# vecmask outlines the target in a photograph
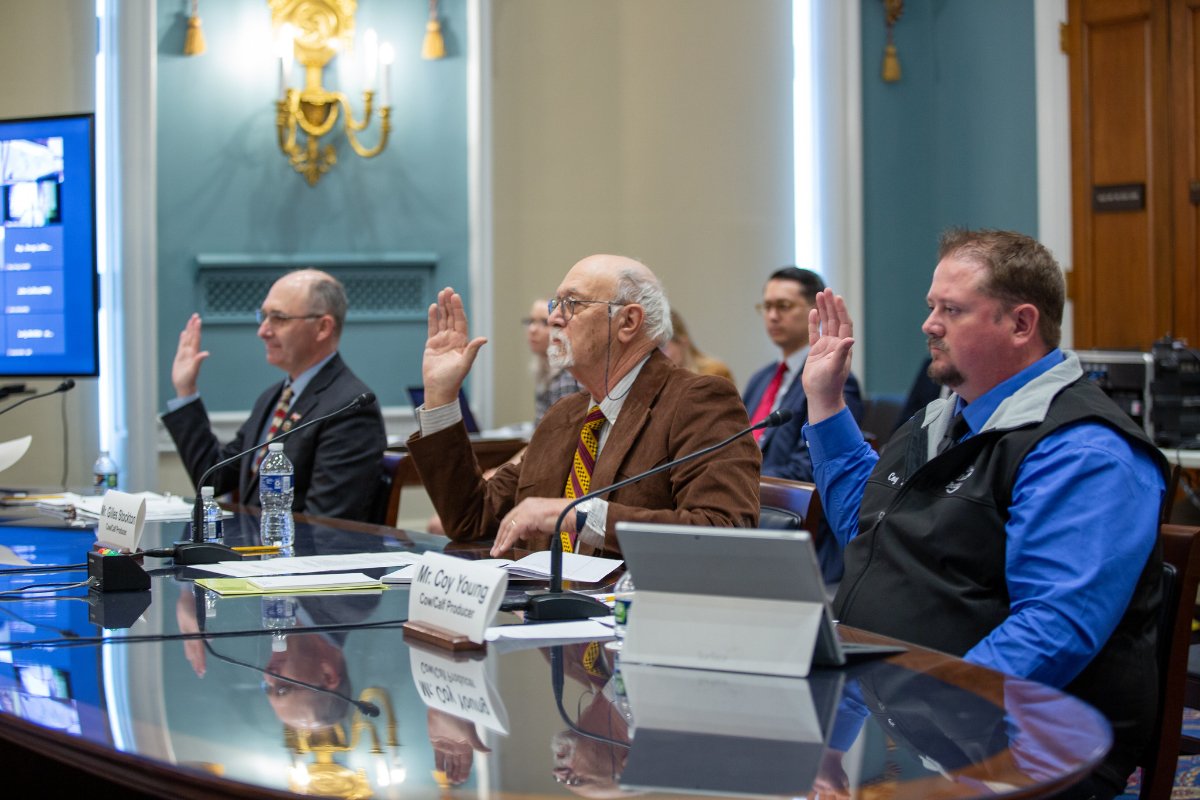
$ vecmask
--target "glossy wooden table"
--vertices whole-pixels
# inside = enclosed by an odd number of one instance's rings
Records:
[[[575,643],[559,648],[492,646],[481,660],[460,660],[410,647],[397,626],[406,616],[408,593],[403,587],[381,593],[299,598],[214,598],[164,562],[155,562],[151,593],[87,599],[83,591],[66,592],[73,598],[0,603],[0,757],[10,781],[32,781],[42,792],[84,791],[106,797],[118,784],[126,796],[201,797],[273,797],[299,792],[360,797],[607,797],[625,795],[626,771],[638,774],[637,794],[766,794],[798,797],[966,798],[998,795],[1035,797],[1071,783],[1101,759],[1110,742],[1108,726],[1094,710],[1062,693],[920,649],[842,670],[769,684],[716,674],[665,683],[675,700],[637,705],[638,694],[624,691],[624,674],[652,683],[663,674],[620,667],[604,644]],[[300,518],[296,545],[300,554],[439,548],[444,543],[425,534]],[[90,533],[29,527],[19,520],[0,524],[0,543],[34,564],[77,564],[91,543]],[[0,588],[83,578],[78,572],[3,575]],[[251,543],[257,535],[255,517],[240,514],[228,527],[230,544]],[[181,524],[151,528],[148,547],[182,537]],[[743,690],[756,699],[720,711]]]

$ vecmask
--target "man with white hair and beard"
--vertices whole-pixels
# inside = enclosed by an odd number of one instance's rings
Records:
[[[418,411],[420,431],[408,440],[409,449],[448,536],[456,541],[495,538],[492,554],[499,557],[519,545],[532,549],[548,548],[551,535],[560,535],[565,551],[620,552],[614,530],[619,520],[716,526],[753,526],[757,524],[760,452],[749,436],[717,452],[582,503],[556,533],[555,521],[571,499],[712,445],[748,426],[747,415],[734,386],[728,380],[695,374],[674,366],[658,348],[671,337],[668,302],[657,278],[644,264],[617,255],[594,255],[574,264],[550,301],[551,365],[569,370],[586,390],[564,399],[551,408],[533,434],[522,463],[504,465],[488,481],[482,477],[459,413],[457,395],[485,338],[470,338],[461,296],[446,287],[429,310],[429,333],[422,364],[426,403]]]

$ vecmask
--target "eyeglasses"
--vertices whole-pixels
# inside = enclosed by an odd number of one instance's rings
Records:
[[[622,302],[592,299],[564,298],[553,298],[548,303],[548,310],[551,315],[560,307],[564,322],[568,322],[572,319],[580,305],[601,304],[620,307],[628,304]]]
[[[762,315],[766,315],[774,311],[785,314],[798,307],[798,303],[787,300],[780,300],[778,301],[765,301],[755,305],[756,312]]]
[[[540,327],[548,327],[549,323],[547,319],[543,319],[530,317],[521,318],[521,326],[527,327],[535,324]]]
[[[265,321],[275,326],[295,320],[310,320],[317,319],[326,315],[322,314],[291,315],[280,312],[258,309],[255,313],[256,322],[260,325]]]

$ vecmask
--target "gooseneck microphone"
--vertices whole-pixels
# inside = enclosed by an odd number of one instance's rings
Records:
[[[35,394],[17,401],[4,409],[0,410],[0,414],[6,413],[29,401],[69,391],[75,387],[76,383],[73,379],[67,378],[61,382],[58,386],[51,390],[44,392]]]
[[[793,419],[793,412],[780,408],[758,423],[742,430],[715,444],[581,496],[568,503],[557,518],[550,545],[551,577],[548,589],[529,592],[525,618],[540,621],[582,619],[607,615],[609,610],[606,604],[590,596],[572,592],[564,592],[562,588],[562,551],[561,536],[557,533],[562,530],[564,521],[571,510],[586,500],[603,495],[661,472],[689,462],[727,446],[736,440],[757,430],[782,425]]]
[[[214,472],[275,441],[280,440],[307,427],[370,405],[376,398],[374,393],[368,391],[360,394],[342,408],[305,422],[212,465],[200,477],[195,486],[197,491],[192,514],[192,541],[179,543],[165,551],[147,551],[147,555],[159,557],[173,557],[176,564],[185,565],[207,564],[227,560],[237,560],[242,557],[233,549],[223,544],[203,541],[203,502],[201,489]]]

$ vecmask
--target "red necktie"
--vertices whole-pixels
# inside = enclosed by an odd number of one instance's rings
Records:
[[[605,416],[598,405],[593,405],[590,410],[581,429],[579,441],[573,458],[572,469],[565,484],[564,497],[571,499],[581,497],[588,492],[593,469],[598,452],[599,430],[605,421]],[[562,530],[560,534],[563,552],[574,552],[574,535]]]
[[[278,433],[288,411],[293,390],[290,385],[283,390],[273,413],[266,439],[269,440]],[[257,472],[268,451],[268,447],[265,445],[259,449],[256,455],[253,467],[253,473]]]
[[[781,361],[776,370],[750,420],[751,425],[757,424],[765,419],[771,412],[775,404],[784,375],[787,370],[786,362]],[[753,432],[754,440],[758,443],[766,429],[761,429]]]

